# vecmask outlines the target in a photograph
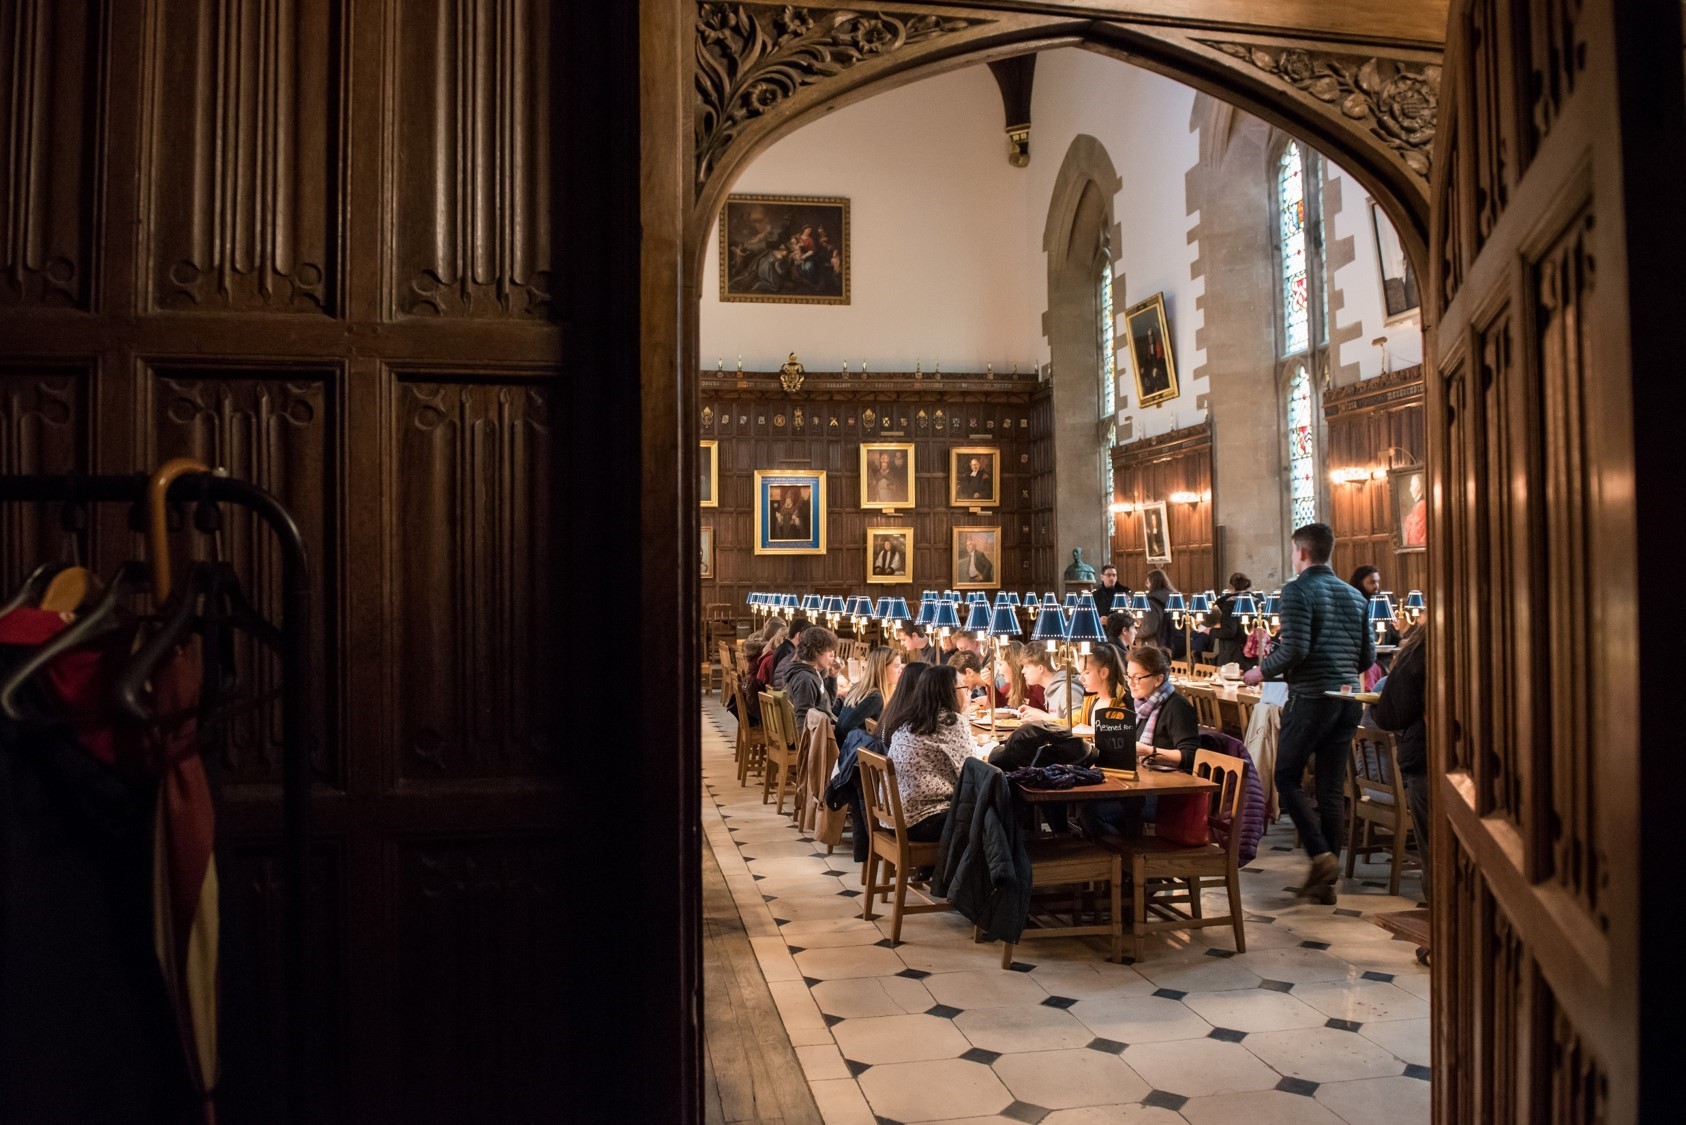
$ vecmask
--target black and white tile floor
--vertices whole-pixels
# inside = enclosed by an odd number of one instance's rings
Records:
[[[1242,878],[1248,952],[1236,955],[1229,929],[1172,935],[1133,966],[1108,964],[1103,939],[1051,939],[1024,943],[1012,971],[1000,970],[998,946],[972,942],[970,923],[952,913],[909,916],[899,946],[889,941],[889,920],[861,921],[859,869],[843,846],[830,856],[760,800],[759,784],[740,788],[732,760],[734,719],[709,698],[703,722],[704,826],[822,1114],[830,1125],[906,1122],[1039,1122],[1050,1125],[1195,1123],[1391,1125],[1429,1121],[1429,978],[1407,943],[1395,941],[1366,916],[1416,904],[1387,894],[1381,867],[1359,867],[1360,878],[1342,882],[1339,907],[1308,905],[1285,890],[1304,873],[1286,820],[1269,833]],[[1418,880],[1408,874],[1402,891],[1414,895]],[[1211,907],[1227,910],[1218,890]]]

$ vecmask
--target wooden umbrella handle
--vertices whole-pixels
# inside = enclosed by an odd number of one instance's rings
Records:
[[[148,507],[148,563],[150,568],[153,600],[155,606],[161,606],[168,600],[172,590],[173,574],[169,552],[166,496],[171,485],[178,477],[188,473],[210,471],[207,465],[195,459],[183,457],[169,460],[159,467],[149,479],[147,495]]]

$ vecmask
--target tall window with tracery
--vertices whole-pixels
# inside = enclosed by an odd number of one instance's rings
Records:
[[[1099,393],[1099,422],[1101,430],[1101,494],[1109,512],[1104,522],[1107,538],[1106,559],[1112,558],[1114,519],[1110,506],[1114,500],[1114,479],[1112,454],[1116,439],[1116,385],[1117,381],[1113,271],[1110,256],[1103,252],[1097,288],[1097,308],[1100,388]]]
[[[1276,169],[1276,213],[1282,334],[1280,342],[1281,370],[1287,439],[1288,497],[1293,528],[1318,520],[1318,496],[1316,399],[1312,377],[1327,347],[1326,318],[1318,272],[1320,260],[1315,232],[1321,213],[1315,188],[1321,179],[1315,157],[1291,140],[1285,145]]]

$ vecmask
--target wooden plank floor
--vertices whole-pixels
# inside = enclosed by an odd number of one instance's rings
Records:
[[[724,878],[711,849],[703,847],[704,924],[703,937],[705,1084],[705,1120],[711,1125],[743,1123],[784,1123],[788,1125],[821,1125],[822,1119],[768,988]]]

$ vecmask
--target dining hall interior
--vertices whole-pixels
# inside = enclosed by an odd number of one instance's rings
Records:
[[[1681,6],[1670,0],[1001,0],[863,7],[662,0],[574,6],[520,0],[0,0],[0,1022],[0,1121],[1354,1122],[1625,1121],[1673,1119],[1673,797],[1686,782],[1671,743],[1673,429],[1685,410],[1672,365],[1686,231],[1675,215],[1686,141]]]

